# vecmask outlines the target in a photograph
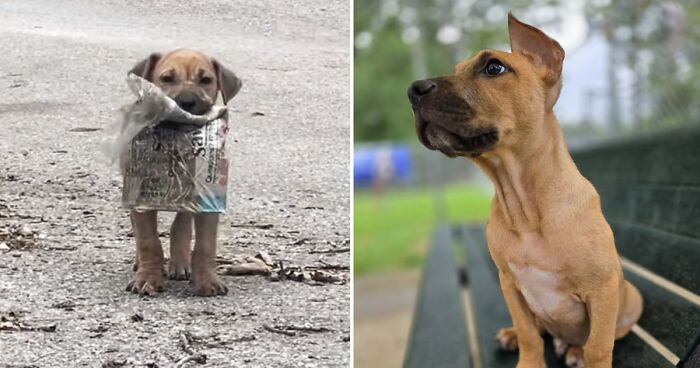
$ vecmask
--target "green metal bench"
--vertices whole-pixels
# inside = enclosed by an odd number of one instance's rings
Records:
[[[604,213],[613,230],[626,277],[638,287],[644,298],[644,311],[641,319],[630,334],[615,344],[613,366],[617,368],[662,368],[671,367],[696,368],[700,365],[700,128],[686,128],[660,134],[606,143],[575,152],[573,156],[580,170],[596,187],[600,194]],[[436,229],[422,278],[404,367],[482,367],[487,368],[516,367],[517,353],[502,352],[497,346],[495,338],[497,330],[512,324],[499,287],[497,272],[487,249],[483,224],[443,226]],[[563,362],[554,355],[551,341],[547,341],[545,353],[548,367],[564,367]]]

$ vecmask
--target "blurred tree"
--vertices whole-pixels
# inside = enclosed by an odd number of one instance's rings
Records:
[[[355,70],[354,87],[355,141],[362,141],[410,138],[414,136],[412,116],[405,92],[413,80],[452,73],[456,62],[483,48],[500,45],[502,49],[509,49],[505,22],[508,9],[518,13],[522,10],[538,6],[550,6],[558,1],[553,0],[496,2],[484,0],[438,0],[431,2],[416,0],[386,0],[382,1],[358,0],[354,2],[355,12]]]
[[[602,31],[610,46],[608,73],[608,126],[613,133],[623,130],[620,102],[622,98],[620,92],[629,91],[629,124],[625,130],[634,132],[643,129],[657,129],[672,125],[692,123],[699,119],[697,104],[692,103],[700,91],[700,65],[698,57],[700,53],[700,10],[696,1],[683,2],[663,0],[591,0],[586,2],[586,13],[591,32]],[[632,74],[628,85],[618,77],[628,71]]]
[[[414,134],[410,108],[406,96],[406,89],[413,80],[438,75],[450,74],[456,62],[483,48],[508,49],[505,17],[509,9],[522,19],[536,19],[538,26],[558,23],[568,3],[558,0],[523,0],[501,1],[477,0],[436,0],[432,2],[417,0],[355,0],[355,141],[413,138]],[[588,90],[582,100],[592,104],[594,99],[604,101],[608,112],[601,126],[608,135],[700,121],[700,104],[694,103],[700,93],[700,7],[696,0],[585,0],[582,4],[588,24],[588,37],[597,33],[603,36],[610,47],[606,57],[608,66],[606,91]],[[569,131],[601,136],[588,106],[580,120],[583,126]]]

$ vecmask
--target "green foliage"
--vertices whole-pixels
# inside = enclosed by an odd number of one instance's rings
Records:
[[[359,275],[391,269],[414,267],[422,263],[431,232],[435,227],[433,194],[429,190],[421,189],[406,189],[387,192],[379,199],[372,192],[356,192],[354,202],[354,274]],[[461,184],[448,187],[445,191],[445,200],[448,219],[452,222],[483,221],[488,217],[491,196],[481,189],[472,185]]]
[[[373,36],[369,48],[355,49],[354,72],[354,136],[356,142],[374,141],[392,139],[413,139],[415,135],[412,116],[406,93],[408,87],[414,80],[452,74],[456,63],[469,57],[472,53],[485,48],[507,48],[508,40],[505,14],[509,9],[518,12],[533,6],[541,6],[554,3],[550,0],[530,1],[496,1],[476,0],[462,17],[453,16],[449,8],[456,5],[456,1],[435,2],[405,1],[398,2],[400,13],[390,17],[383,14],[382,5],[391,1],[356,0],[355,5],[355,33],[368,32]],[[466,26],[461,40],[454,44],[441,44],[436,41],[436,34],[443,24],[471,24],[470,28]],[[401,13],[407,8],[413,9],[417,17],[413,25],[421,31],[420,39],[414,43],[407,43],[402,40],[402,33],[409,25],[401,21]],[[413,63],[417,51],[425,58],[425,75],[418,75]],[[486,12],[498,7],[502,17],[492,24],[487,21]]]
[[[373,36],[369,47],[355,50],[355,138],[357,142],[395,139],[414,139],[412,116],[405,92],[413,80],[452,73],[454,64],[481,48],[507,47],[507,25],[503,16],[508,9],[523,19],[547,9],[562,8],[562,0],[508,0],[502,1],[472,0],[467,7],[457,10],[462,1],[452,0],[425,2],[418,0],[355,0],[355,33],[367,32]],[[595,125],[602,126],[606,135],[623,134],[700,121],[700,108],[695,101],[700,89],[700,8],[695,0],[585,0],[582,4],[588,24],[588,35],[603,35],[611,47],[612,55],[600,55],[609,62],[608,85],[595,93],[604,94],[608,111],[603,122],[584,122],[579,132]],[[442,44],[436,41],[438,30],[448,23],[463,30],[462,39],[454,44]],[[412,25],[421,30],[421,36],[416,43],[406,43],[401,34]],[[538,18],[538,25],[560,22],[557,12],[545,11],[554,15],[547,19]],[[415,68],[416,55],[424,55],[425,67]],[[406,9],[412,10],[416,17],[407,21],[403,16]],[[494,9],[501,15],[493,17]],[[621,103],[624,98],[631,103]]]

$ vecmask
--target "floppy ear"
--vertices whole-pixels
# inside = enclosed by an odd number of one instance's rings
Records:
[[[554,85],[560,80],[565,52],[558,42],[549,37],[537,28],[521,22],[517,19],[509,11],[508,18],[508,27],[510,40],[510,44],[512,52],[520,52],[531,57],[535,64],[539,67],[544,67],[546,71],[542,78],[549,84]]]
[[[236,74],[219,63],[216,59],[212,59],[212,63],[214,67],[217,74],[217,81],[219,90],[221,91],[224,102],[227,103],[238,93],[242,86],[242,81],[235,75]]]
[[[155,67],[158,62],[163,56],[159,53],[152,53],[150,56],[142,60],[133,66],[131,70],[127,74],[132,73],[137,75],[149,81],[153,82],[152,78],[154,78],[152,74]]]

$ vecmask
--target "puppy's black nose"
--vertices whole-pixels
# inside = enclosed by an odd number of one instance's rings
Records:
[[[417,105],[420,101],[421,98],[436,90],[437,84],[430,80],[419,80],[412,83],[408,90],[408,98],[412,105]]]
[[[188,112],[192,113],[196,105],[196,102],[194,101],[179,101],[178,104],[182,109]]]

